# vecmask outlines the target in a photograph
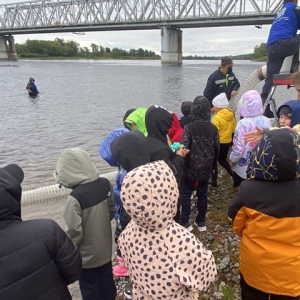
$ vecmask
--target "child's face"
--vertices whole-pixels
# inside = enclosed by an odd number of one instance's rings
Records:
[[[290,127],[291,121],[292,120],[288,117],[284,115],[280,115],[279,120],[280,127],[286,126]]]
[[[221,108],[213,107],[212,107],[211,111],[214,113],[216,113],[221,110]]]

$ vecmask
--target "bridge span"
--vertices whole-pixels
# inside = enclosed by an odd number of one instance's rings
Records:
[[[162,62],[182,63],[182,29],[187,28],[256,25],[271,24],[274,17],[282,5],[282,0],[39,0],[35,1],[0,5],[0,59],[15,59],[14,40],[13,35],[43,33],[102,31],[161,29],[161,50]]]

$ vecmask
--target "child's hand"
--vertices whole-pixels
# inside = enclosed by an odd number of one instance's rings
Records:
[[[186,147],[180,147],[175,153],[180,156],[184,158],[190,151],[191,150],[184,148]]]
[[[247,142],[252,143],[256,143],[262,138],[263,134],[263,129],[259,127],[256,127],[256,130],[248,133],[246,135],[245,133],[244,140]]]

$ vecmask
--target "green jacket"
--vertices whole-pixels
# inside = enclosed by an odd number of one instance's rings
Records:
[[[96,268],[106,264],[111,260],[112,252],[112,238],[111,221],[114,216],[115,199],[112,187],[106,178],[99,178],[99,174],[88,153],[84,150],[80,148],[72,148],[64,151],[59,157],[56,169],[54,176],[57,183],[73,190],[68,198],[66,208],[64,214],[64,218],[66,225],[66,232],[70,239],[78,246],[82,256],[83,264],[84,269]]]
[[[134,123],[137,125],[137,129],[143,133],[146,137],[148,134],[147,129],[145,123],[145,116],[147,109],[142,107],[135,110],[128,116],[124,122],[125,127],[129,129],[130,130],[132,130],[132,125],[130,124]]]

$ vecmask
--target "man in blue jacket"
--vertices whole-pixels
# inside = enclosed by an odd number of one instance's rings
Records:
[[[221,59],[221,66],[213,73],[208,78],[206,87],[203,94],[207,98],[210,103],[211,107],[213,107],[212,100],[217,96],[222,93],[226,93],[227,99],[229,99],[236,94],[240,86],[240,84],[234,73],[232,72],[233,66],[233,62],[231,57],[226,56]]]
[[[299,25],[300,23],[300,7],[297,6],[297,0],[284,0],[283,5],[275,17],[270,30],[269,35],[266,46],[267,46],[267,53],[268,57],[267,66],[267,74],[264,86],[263,85],[261,97],[262,97],[264,103],[272,87],[273,75],[279,73],[283,63],[284,59],[289,56],[293,55],[299,51],[299,44],[300,36],[296,35],[298,29],[300,29]],[[271,113],[268,107],[265,115],[269,117],[273,117],[273,113]]]

